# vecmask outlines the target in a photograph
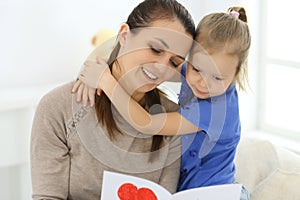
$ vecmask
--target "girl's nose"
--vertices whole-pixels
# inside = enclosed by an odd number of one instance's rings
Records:
[[[203,74],[200,74],[198,81],[198,84],[203,88],[207,88],[208,86],[208,84],[206,79]]]

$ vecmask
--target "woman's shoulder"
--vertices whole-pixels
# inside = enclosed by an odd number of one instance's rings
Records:
[[[64,83],[60,85],[57,86],[46,93],[43,97],[44,98],[53,98],[58,97],[63,98],[67,98],[71,96],[71,92],[72,86],[73,86],[75,82],[73,80],[72,82]]]
[[[178,110],[179,108],[178,104],[173,101],[175,100],[171,100],[173,99],[164,94],[161,94],[160,96],[161,104],[165,109],[166,111],[170,112],[174,112]]]
[[[71,104],[72,102],[72,95],[71,90],[74,83],[75,82],[68,82],[70,83],[65,83],[54,88],[47,92],[41,99],[39,103],[39,106],[56,108],[65,106],[67,104]]]

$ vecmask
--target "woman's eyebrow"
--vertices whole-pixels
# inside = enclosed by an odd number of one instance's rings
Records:
[[[163,40],[159,38],[155,37],[154,39],[155,39],[159,41],[168,49],[170,48],[168,44]],[[184,57],[180,55],[175,55],[178,57],[184,60],[185,60],[185,57]]]
[[[167,49],[169,49],[169,45],[163,40],[159,38],[156,37],[155,39],[160,41]]]

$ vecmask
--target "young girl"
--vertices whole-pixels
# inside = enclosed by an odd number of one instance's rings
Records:
[[[91,87],[90,77],[95,77],[95,70],[102,74],[94,85],[103,90],[123,117],[136,129],[151,134],[168,135],[183,134],[182,139],[182,152],[181,171],[178,191],[197,187],[221,184],[234,183],[235,166],[234,159],[241,132],[236,84],[243,90],[247,81],[247,69],[246,62],[251,41],[245,10],[239,7],[232,7],[225,13],[215,13],[205,16],[200,22],[197,28],[195,42],[191,50],[191,55],[187,64],[183,64],[181,71],[183,77],[179,100],[180,108],[178,112],[151,115],[142,109],[140,105],[130,98],[128,94],[120,87],[107,70],[103,70],[106,64],[99,59],[97,64],[88,62],[78,78]],[[159,55],[165,53],[166,49],[155,49]],[[149,73],[149,78],[155,78],[155,74]],[[246,193],[242,200],[249,197]],[[185,133],[197,132],[192,134]]]

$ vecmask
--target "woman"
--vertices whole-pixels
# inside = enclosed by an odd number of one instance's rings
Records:
[[[133,129],[119,114],[104,94],[96,96],[95,107],[84,107],[76,103],[76,95],[71,95],[70,91],[74,83],[72,82],[55,89],[43,97],[37,108],[33,124],[31,139],[31,167],[33,194],[33,199],[100,199],[103,171],[106,170],[129,174],[151,180],[160,184],[171,192],[175,192],[179,176],[181,149],[181,141],[179,137],[148,136]],[[174,0],[145,0],[136,7],[129,16],[126,23],[121,26],[117,44],[109,59],[111,72],[129,94],[146,109],[155,104],[161,104],[167,112],[177,110],[177,106],[161,94],[156,88],[160,83],[170,78],[173,74],[173,69],[182,63],[191,46],[195,28],[190,15],[184,7]],[[180,42],[180,49],[176,49],[178,42]],[[161,112],[160,108],[151,112]]]

